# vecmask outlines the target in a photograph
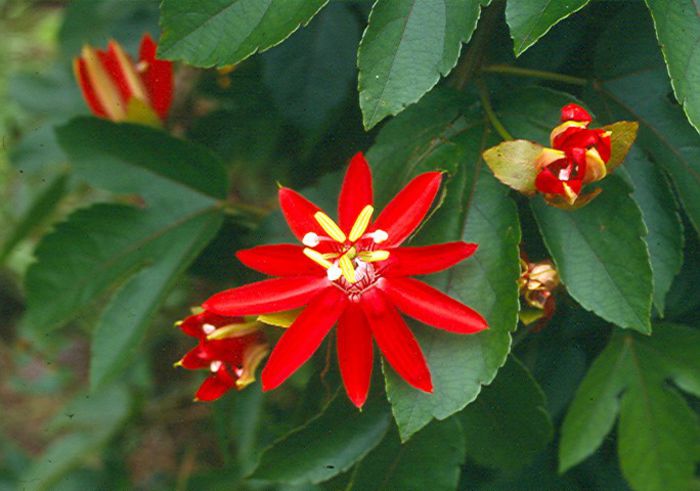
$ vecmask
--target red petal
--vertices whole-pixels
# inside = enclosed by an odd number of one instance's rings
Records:
[[[427,172],[416,177],[403,188],[387,205],[372,226],[372,230],[381,229],[388,233],[388,238],[381,247],[390,247],[399,245],[417,228],[427,213],[440,187],[442,172]]]
[[[562,107],[561,112],[561,122],[571,121],[586,122],[591,122],[592,120],[591,116],[585,109],[578,105],[574,103],[570,103]]]
[[[262,379],[263,391],[272,390],[280,385],[311,357],[342,313],[347,304],[347,298],[342,291],[333,287],[329,287],[312,300],[295,321],[284,333],[273,350],[265,367],[262,372]]]
[[[406,314],[426,324],[451,332],[462,334],[472,334],[488,328],[487,323],[480,314],[458,301],[448,296],[436,289],[418,280],[402,277],[404,278],[387,278],[379,283],[379,287],[385,292],[396,307]]]
[[[235,380],[229,373],[226,367],[222,366],[217,373],[211,375],[204,380],[196,394],[195,399],[201,401],[212,401],[218,399],[229,390],[235,387]]]
[[[339,226],[346,234],[349,233],[359,214],[366,205],[371,205],[373,201],[372,181],[371,172],[362,152],[359,152],[352,158],[345,176],[339,197],[338,206],[338,210]]]
[[[314,218],[314,214],[321,209],[292,189],[283,187],[279,189],[279,200],[282,211],[291,230],[298,239],[301,241],[306,233],[313,232],[325,236],[326,234]]]
[[[133,94],[129,86],[122,68],[116,55],[114,41],[110,41],[108,45],[107,51],[95,50],[103,66],[117,89],[123,104],[126,106]],[[127,58],[129,62],[132,63],[131,59]]]
[[[260,246],[249,249],[238,251],[235,256],[243,263],[250,268],[265,274],[276,276],[323,275],[323,268],[312,261],[303,254],[303,247],[289,244],[280,244],[278,245],[270,245]]]
[[[346,392],[351,401],[359,408],[365,403],[369,391],[373,361],[373,350],[371,332],[367,319],[357,304],[350,304],[345,310],[339,320],[337,330],[337,351],[339,366]]]
[[[179,362],[180,366],[186,369],[191,370],[195,370],[200,369],[206,367],[208,368],[212,360],[206,356],[206,354],[203,350],[201,345],[198,344],[197,346],[188,352],[183,357]]]
[[[479,245],[462,241],[419,247],[402,247],[390,250],[390,255],[387,261],[388,265],[382,274],[389,276],[405,276],[435,273],[449,268],[472,255]]]
[[[382,353],[389,363],[398,374],[411,385],[426,392],[432,392],[432,385],[430,373],[421,349],[412,333],[396,309],[379,289],[373,288],[363,293],[361,300],[361,305],[369,323],[374,337]]]
[[[562,183],[548,168],[544,168],[537,176],[534,184],[539,192],[549,194],[557,194],[564,195],[565,193]]]
[[[204,309],[221,315],[251,315],[289,310],[300,307],[306,304],[322,289],[329,286],[330,282],[325,276],[301,276],[270,279],[227,290],[216,294],[203,303]]]
[[[91,111],[97,116],[106,118],[107,114],[102,106],[96,93],[93,88],[91,80],[90,80],[85,62],[82,58],[75,58],[73,64],[75,75],[84,97]]]
[[[139,59],[148,63],[146,69],[142,72],[141,77],[148,93],[152,107],[164,121],[167,117],[173,96],[173,76],[172,63],[169,61],[156,59],[157,44],[152,39],[149,34],[145,34],[141,42],[139,55]]]

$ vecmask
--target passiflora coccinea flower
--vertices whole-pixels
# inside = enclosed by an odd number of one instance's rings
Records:
[[[543,147],[536,143],[524,140],[507,141],[485,151],[483,156],[496,177],[505,184],[527,195],[541,193],[549,204],[566,209],[575,208],[585,205],[599,193],[601,189],[596,189],[585,195],[581,194],[583,186],[600,180],[621,164],[635,139],[638,127],[636,122],[618,122],[602,128],[594,129],[589,128],[592,118],[584,108],[572,103],[561,108],[561,124],[554,128],[550,135],[550,147]]]
[[[269,345],[260,329],[261,325],[255,320],[247,320],[242,317],[230,317],[217,315],[202,309],[177,324],[185,334],[197,338],[198,344],[174,365],[191,370],[207,369],[211,372],[201,385],[195,396],[195,401],[211,401],[217,399],[229,390],[234,388],[240,390],[254,381],[257,367],[269,351]]]
[[[217,293],[203,304],[207,310],[222,315],[246,315],[289,310],[306,306],[281,337],[262,372],[263,390],[275,389],[313,355],[333,326],[337,323],[337,351],[340,370],[348,396],[360,408],[367,398],[373,362],[373,338],[388,362],[410,385],[427,392],[432,392],[431,376],[420,347],[399,312],[400,311],[428,325],[459,334],[472,334],[487,328],[487,323],[477,312],[439,291],[409,276],[433,273],[450,267],[471,255],[477,246],[462,241],[422,247],[400,247],[425,217],[440,187],[441,172],[427,172],[416,177],[372,220],[374,214],[371,172],[361,152],[353,157],[343,183],[339,199],[337,223],[312,203],[291,189],[281,187],[279,194],[281,209],[292,231],[303,245],[282,244],[261,246],[237,252],[237,257],[246,265],[260,272],[278,277]]]
[[[114,121],[126,121],[156,125],[160,125],[167,118],[173,96],[173,77],[172,62],[156,59],[156,44],[149,35],[145,33],[140,44],[139,59],[136,64],[116,41],[110,41],[106,50],[98,50],[86,45],[82,48],[81,56],[74,59],[74,72],[88,106],[95,115]]]
[[[529,262],[523,253],[520,260],[521,272],[518,282],[520,294],[523,300],[518,316],[523,324],[528,325],[537,322],[536,330],[541,329],[551,318],[555,311],[555,302],[554,291],[560,284],[559,274],[551,261]]]

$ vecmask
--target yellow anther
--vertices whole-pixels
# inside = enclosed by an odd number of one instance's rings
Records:
[[[355,222],[352,227],[348,237],[351,242],[357,241],[365,232],[369,224],[372,215],[374,210],[373,206],[369,205],[366,205],[359,214]]]
[[[309,248],[305,248],[303,251],[304,255],[324,268],[327,269],[333,266],[333,264],[325,258],[323,254],[319,253],[319,252]]]
[[[383,250],[376,250],[374,251],[363,251],[358,254],[359,259],[365,262],[373,262],[382,261],[387,260],[390,254],[389,251]]]
[[[218,328],[207,336],[207,340],[215,340],[239,337],[254,333],[259,329],[259,324],[255,321],[250,322],[233,324]]]
[[[330,237],[337,242],[342,243],[346,242],[346,235],[340,228],[329,216],[322,212],[319,211],[314,214],[314,218],[322,228],[328,235]]]
[[[328,259],[335,259],[339,257],[341,255],[337,253],[323,253],[322,256],[323,258]]]
[[[339,266],[341,270],[342,274],[349,283],[354,283],[356,282],[354,266],[352,261],[347,254],[342,256],[339,260]]]

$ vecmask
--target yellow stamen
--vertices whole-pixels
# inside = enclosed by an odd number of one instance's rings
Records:
[[[340,228],[329,216],[322,212],[320,210],[314,214],[314,218],[323,229],[328,235],[330,237],[337,242],[342,243],[346,242],[346,235]]]
[[[301,308],[293,310],[275,313],[263,314],[257,317],[257,320],[268,325],[285,328],[291,326],[301,312]]]
[[[304,248],[303,252],[307,257],[321,266],[326,269],[327,269],[333,266],[333,264],[325,258],[323,254],[319,253],[319,252],[309,248]]]
[[[366,205],[359,214],[355,222],[352,227],[348,237],[351,242],[355,242],[363,235],[367,228],[374,210],[374,208],[370,205]]]
[[[342,256],[339,260],[339,266],[344,277],[350,283],[355,283],[356,281],[354,267],[353,262],[347,254]]]
[[[339,257],[341,255],[337,253],[323,253],[322,256],[323,258],[328,259],[335,259]]]
[[[373,262],[382,261],[387,260],[390,254],[389,251],[383,250],[376,250],[374,251],[363,251],[358,254],[359,259],[365,262]]]
[[[246,350],[244,354],[243,365],[241,373],[236,381],[236,385],[238,389],[241,389],[255,381],[255,372],[257,368],[269,351],[267,344],[256,344]]]
[[[232,338],[244,336],[256,332],[259,328],[259,324],[255,321],[252,322],[242,323],[228,325],[217,329],[207,336],[207,340],[217,340],[227,338]]]

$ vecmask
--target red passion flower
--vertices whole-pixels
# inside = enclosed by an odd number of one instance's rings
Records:
[[[136,64],[115,40],[110,41],[106,50],[97,50],[87,45],[83,47],[81,56],[74,59],[74,72],[84,97],[91,111],[97,116],[115,121],[128,121],[157,124],[167,118],[173,95],[173,75],[171,62],[156,59],[157,46],[149,34],[144,34],[140,45],[139,60]]]
[[[244,318],[220,316],[204,310],[188,317],[177,324],[185,334],[198,339],[198,344],[174,365],[191,370],[207,369],[211,372],[201,385],[195,396],[195,401],[214,401],[233,388],[240,390],[254,381],[256,368],[269,351],[269,347],[260,329],[259,323],[254,320],[247,322]]]
[[[263,273],[279,277],[220,292],[207,300],[203,305],[207,311],[229,316],[278,312],[306,306],[279,340],[262,372],[263,390],[271,390],[279,386],[313,355],[333,326],[337,323],[337,353],[340,370],[348,396],[357,407],[361,407],[367,399],[373,362],[373,338],[388,362],[411,386],[432,393],[431,375],[420,347],[398,311],[429,325],[459,334],[472,334],[487,328],[487,323],[477,312],[430,286],[408,276],[428,274],[447,269],[473,254],[478,245],[458,242],[420,247],[400,247],[426,216],[440,187],[441,172],[429,172],[419,175],[394,197],[374,221],[372,182],[370,169],[362,154],[358,153],[351,161],[340,192],[337,223],[315,205],[291,189],[281,187],[279,194],[281,208],[291,230],[303,245],[282,244],[261,246],[237,252],[237,257],[249,267]]]
[[[570,205],[575,202],[581,191],[582,185],[603,179],[607,172],[606,165],[611,155],[611,132],[601,129],[587,129],[592,120],[589,112],[574,103],[564,106],[561,110],[561,124],[552,131],[550,137],[551,148],[544,148],[540,154],[536,163],[538,171],[535,182],[536,189],[545,194],[562,196]]]

